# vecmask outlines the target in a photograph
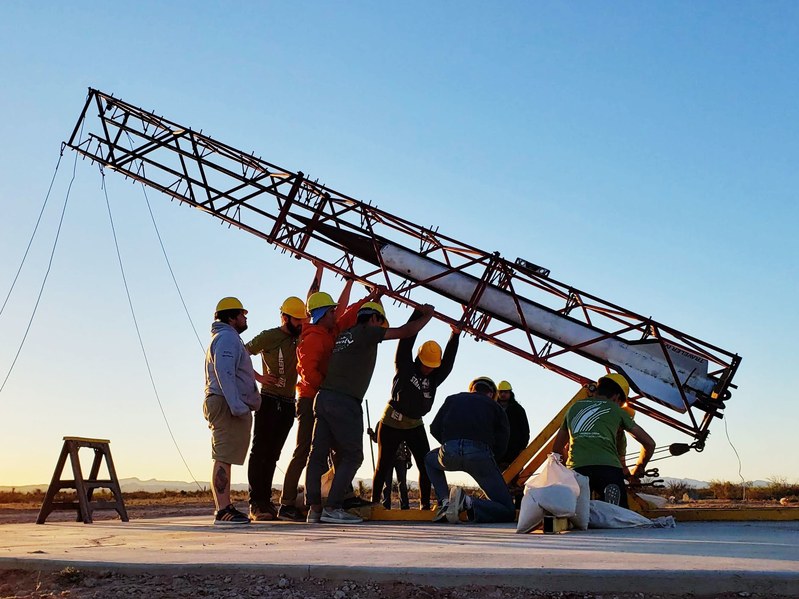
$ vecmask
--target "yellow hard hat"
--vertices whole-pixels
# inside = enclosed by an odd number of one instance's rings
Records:
[[[497,387],[493,380],[486,376],[482,376],[476,378],[470,382],[468,390],[471,392],[475,392],[475,389],[477,385],[481,384],[489,386],[492,390],[494,399],[496,399],[497,391]]]
[[[318,308],[336,306],[338,305],[328,293],[324,292],[317,292],[308,297],[307,308],[309,313]]]
[[[499,391],[512,391],[512,387],[510,383],[507,381],[503,380],[498,384],[497,389]]]
[[[441,364],[442,354],[442,350],[439,344],[436,341],[430,340],[423,343],[418,350],[418,358],[423,365],[432,368],[438,368]]]
[[[597,383],[601,382],[603,379],[607,379],[617,384],[621,388],[623,395],[625,399],[629,396],[629,391],[630,387],[628,382],[624,376],[620,374],[616,373],[612,373],[605,375],[598,380]]]
[[[383,318],[383,322],[381,326],[384,328],[388,328],[389,326],[385,313],[383,306],[378,302],[373,302],[369,301],[371,302],[366,302],[359,308],[358,313],[359,315],[363,313],[375,313],[380,314]]]
[[[287,298],[280,307],[280,313],[299,319],[303,319],[307,318],[305,303],[300,298],[293,296]]]
[[[239,299],[235,297],[225,297],[220,300],[217,305],[215,312],[219,312],[223,311],[236,309],[241,310],[246,314],[248,312],[243,306]]]

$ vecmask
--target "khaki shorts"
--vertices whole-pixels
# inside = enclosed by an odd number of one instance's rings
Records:
[[[212,458],[216,461],[229,464],[242,465],[248,453],[252,424],[252,415],[249,411],[245,416],[237,417],[232,414],[224,397],[219,395],[210,395],[205,400],[203,406],[204,415],[212,432]]]

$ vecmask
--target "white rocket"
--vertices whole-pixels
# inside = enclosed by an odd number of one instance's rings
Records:
[[[510,292],[488,284],[476,303],[477,308],[497,319],[525,330],[525,324],[531,333],[563,347],[581,346],[570,351],[610,367],[626,376],[636,390],[651,399],[680,412],[687,410],[679,389],[681,386],[690,406],[700,396],[709,397],[718,383],[716,378],[708,374],[709,363],[705,358],[667,343],[664,344],[679,381],[679,386],[666,358],[660,340],[627,341],[580,321],[524,298],[518,298],[519,307]],[[315,222],[314,230],[340,244],[353,254],[376,265],[383,264],[387,270],[456,301],[468,303],[480,282],[478,278],[462,272],[453,272],[451,267],[385,240],[378,242],[379,260],[375,250],[375,244],[367,237]]]

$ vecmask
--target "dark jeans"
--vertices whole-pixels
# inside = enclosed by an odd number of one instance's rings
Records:
[[[372,486],[372,501],[376,502],[381,500],[380,494],[388,478],[390,479],[395,460],[396,453],[402,441],[405,441],[419,470],[419,477],[420,501],[422,509],[429,509],[431,494],[431,481],[424,465],[425,457],[430,450],[427,435],[423,426],[407,429],[399,429],[384,425],[380,422],[377,428],[377,434],[379,453]],[[448,496],[438,498],[441,502]]]
[[[363,461],[363,414],[361,404],[358,400],[346,395],[327,390],[320,390],[315,399],[314,407],[315,421],[311,447],[306,474],[306,502],[310,505],[321,505],[321,477],[328,469],[328,458],[331,448],[335,450],[337,463],[327,502],[328,507],[340,508],[348,486]]]
[[[463,471],[472,476],[485,494],[487,499],[472,498],[475,522],[512,522],[515,518],[515,506],[507,486],[497,465],[490,447],[483,443],[466,439],[450,440],[439,448],[428,453],[424,462],[438,498],[448,497],[449,492],[445,471]]]
[[[294,421],[295,409],[294,400],[289,401],[269,395],[262,395],[262,403],[254,418],[253,437],[248,466],[249,500],[250,505],[263,505],[271,503],[273,480],[277,462]]]
[[[627,489],[622,469],[617,467],[602,465],[594,465],[575,468],[575,471],[589,478],[589,485],[591,492],[597,494],[599,499],[604,501],[604,497],[605,487],[610,484],[614,484],[618,486],[620,491],[620,500],[619,504],[621,507],[628,508],[627,495]]]
[[[314,398],[302,397],[297,399],[296,416],[298,425],[295,448],[290,462],[286,470],[281,498],[281,505],[293,505],[297,499],[299,481],[303,470],[305,468],[310,450],[313,432],[314,421],[313,406]]]
[[[393,469],[396,473],[397,477],[397,482],[400,499],[400,509],[405,510],[409,509],[409,498],[407,482],[407,469],[405,461],[396,461],[393,465]],[[382,505],[387,509],[391,509],[391,504],[393,485],[393,480],[390,471],[383,490]]]

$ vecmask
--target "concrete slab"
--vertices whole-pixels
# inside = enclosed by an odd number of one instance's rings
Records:
[[[86,526],[78,523],[18,524],[0,526],[0,568],[49,569],[70,565],[81,568],[144,571],[221,573],[245,570],[260,574],[357,580],[398,580],[441,586],[476,584],[520,586],[548,591],[685,593],[740,592],[799,596],[799,522],[769,522],[683,523],[672,529],[639,529],[572,531],[555,535],[517,535],[511,525],[493,525],[371,522],[353,526],[261,523],[235,529],[213,526],[207,517],[170,518],[125,522],[105,521]]]

